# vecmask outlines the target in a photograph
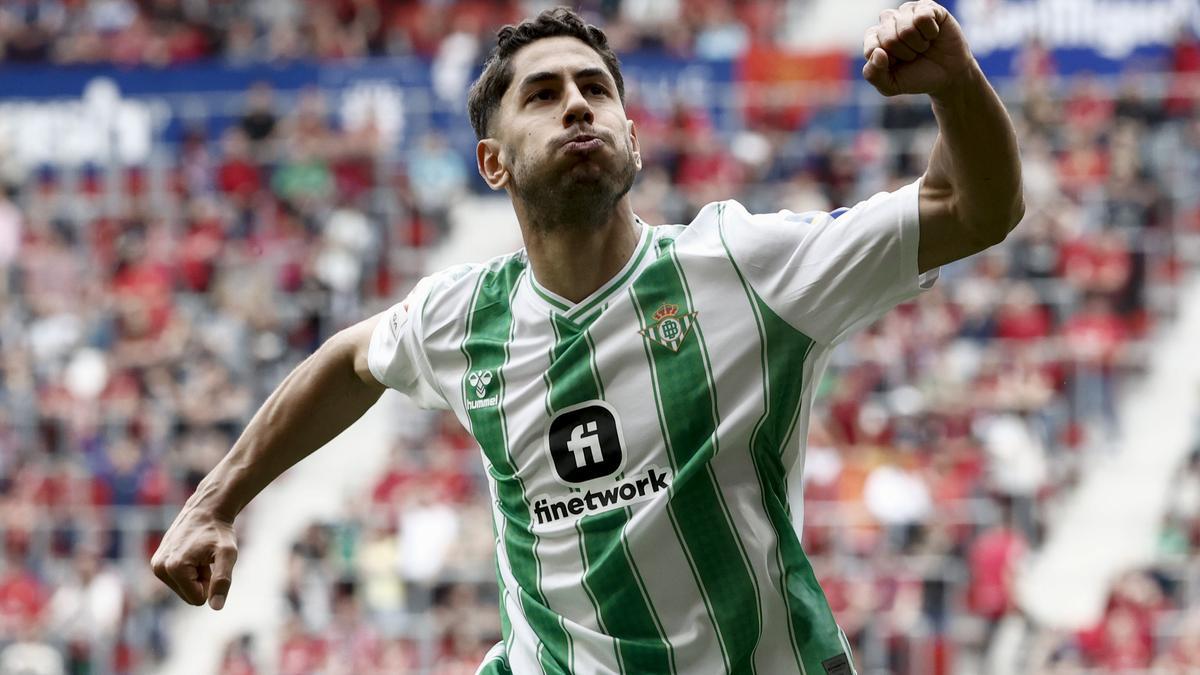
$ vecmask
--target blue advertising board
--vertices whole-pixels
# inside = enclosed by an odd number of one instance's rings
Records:
[[[1150,70],[1163,67],[1169,58],[1172,45],[1185,32],[1200,33],[1200,0],[941,0],[959,21],[977,58],[990,76],[1006,76],[1014,73],[1022,50],[1035,42],[1048,50],[1057,72],[1066,75],[1089,73],[1102,75],[1119,73],[1134,69]]]

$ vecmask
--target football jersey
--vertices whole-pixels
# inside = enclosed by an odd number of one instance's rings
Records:
[[[918,183],[833,212],[751,214],[735,200],[709,204],[688,225],[638,226],[640,241],[624,268],[586,299],[574,303],[540,286],[523,251],[482,264],[454,267],[422,280],[406,300],[387,311],[374,330],[367,360],[378,381],[411,396],[419,405],[449,407],[478,442],[486,470],[493,514],[503,642],[494,648],[479,671],[525,674],[652,673],[853,674],[850,650],[800,544],[801,492],[788,487],[800,480],[811,397],[831,349],[848,334],[932,284],[937,272],[918,275]]]

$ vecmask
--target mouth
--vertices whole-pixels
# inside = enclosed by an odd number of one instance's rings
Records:
[[[598,137],[587,134],[579,134],[563,142],[562,146],[565,151],[570,154],[586,154],[599,149],[603,146],[604,141]]]

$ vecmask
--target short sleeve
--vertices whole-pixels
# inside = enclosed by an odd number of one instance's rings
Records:
[[[433,277],[426,277],[419,282],[405,299],[383,312],[373,330],[368,352],[368,368],[380,383],[407,395],[421,408],[445,408],[447,405],[437,386],[423,346],[421,319],[433,282]]]
[[[920,275],[917,260],[919,239],[918,180],[893,192],[880,192],[848,209],[825,212],[750,214],[735,203],[725,210],[721,227],[731,254],[751,286],[764,302],[787,322],[819,342],[832,345],[880,317],[884,312],[930,288],[939,276],[937,268]]]

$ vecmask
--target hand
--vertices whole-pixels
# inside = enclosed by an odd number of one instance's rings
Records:
[[[185,506],[166,533],[151,561],[154,574],[190,605],[203,605],[207,600],[213,610],[221,610],[230,589],[232,570],[237,558],[236,536],[231,522],[223,520],[203,509]]]
[[[863,54],[867,61],[863,69],[863,77],[885,96],[904,94],[927,94],[937,96],[970,72],[974,59],[968,48],[960,25],[946,9],[932,0],[921,0],[916,2],[905,2],[897,10],[887,9],[880,13],[880,23],[868,29],[865,36]]]

